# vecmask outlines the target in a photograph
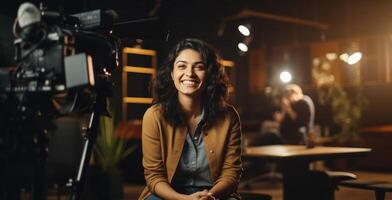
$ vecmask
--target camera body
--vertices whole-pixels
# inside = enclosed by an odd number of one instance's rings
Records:
[[[118,65],[118,55],[119,41],[110,31],[116,16],[113,11],[105,12],[98,10],[69,15],[39,9],[30,3],[23,3],[19,8],[17,21],[21,27],[14,26],[14,33],[17,37],[14,41],[16,67],[0,68],[0,140],[0,163],[7,163],[0,167],[0,180],[18,180],[10,187],[0,184],[0,193],[7,199],[18,199],[20,188],[28,187],[36,193],[34,199],[43,199],[45,185],[43,181],[46,160],[50,138],[50,133],[56,130],[52,120],[62,115],[91,113],[91,123],[86,131],[84,140],[90,140],[83,143],[88,151],[80,154],[85,156],[90,154],[96,134],[98,120],[99,115],[107,115],[106,104],[107,97],[111,96],[113,84],[110,78],[112,72]],[[23,179],[18,178],[22,172],[26,172]],[[77,166],[85,166],[85,162]],[[88,160],[90,157],[85,158],[79,160]],[[34,169],[32,173],[29,169]]]
[[[22,116],[25,112],[22,108],[39,110],[44,114],[66,114],[80,110],[91,112],[91,104],[95,101],[94,97],[98,94],[106,97],[112,95],[113,85],[111,78],[111,73],[118,65],[118,55],[120,43],[116,36],[112,35],[112,27],[117,16],[114,11],[106,11],[96,10],[69,15],[45,10],[40,10],[30,3],[24,3],[19,7],[17,21],[21,27],[14,27],[14,33],[17,37],[14,41],[16,67],[0,69],[0,107],[8,108],[11,99],[24,106],[17,106],[15,110],[20,110]]]
[[[10,84],[5,87],[7,91],[14,92],[61,92],[69,89],[83,87],[94,87],[107,78],[112,70],[117,66],[118,60],[118,48],[119,44],[115,37],[108,32],[110,28],[110,20],[102,20],[110,18],[98,10],[67,16],[52,12],[41,12],[41,16],[42,22],[37,22],[23,28],[20,32],[20,38],[15,39],[15,58],[18,64],[16,69],[12,73]]]

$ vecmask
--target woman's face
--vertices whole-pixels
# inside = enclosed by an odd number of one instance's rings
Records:
[[[200,53],[192,49],[183,49],[179,54],[175,60],[171,76],[174,82],[175,86],[178,91],[179,95],[183,95],[195,97],[199,97],[205,87],[205,66],[202,60]]]

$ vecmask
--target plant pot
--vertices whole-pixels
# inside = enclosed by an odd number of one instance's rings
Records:
[[[117,169],[113,169],[108,171],[104,171],[98,167],[90,171],[90,179],[87,187],[88,189],[88,199],[101,200],[120,200],[124,199],[122,170]]]

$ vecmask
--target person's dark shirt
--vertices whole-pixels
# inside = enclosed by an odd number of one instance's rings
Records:
[[[314,107],[313,103],[310,97],[304,96],[305,97],[291,104],[292,108],[297,116],[295,120],[291,119],[286,113],[283,119],[280,126],[280,133],[284,143],[291,144],[303,144],[307,133],[311,127],[313,122],[312,112],[315,112],[311,110],[315,108]]]

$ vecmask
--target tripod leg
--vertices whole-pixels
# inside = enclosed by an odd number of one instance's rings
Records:
[[[71,196],[71,200],[80,200],[83,185],[86,172],[86,168],[89,162],[91,155],[94,143],[97,136],[97,129],[99,122],[100,113],[98,112],[93,112],[90,117],[89,125],[85,135],[83,139],[83,149],[79,166],[76,178],[73,180],[72,185]]]

